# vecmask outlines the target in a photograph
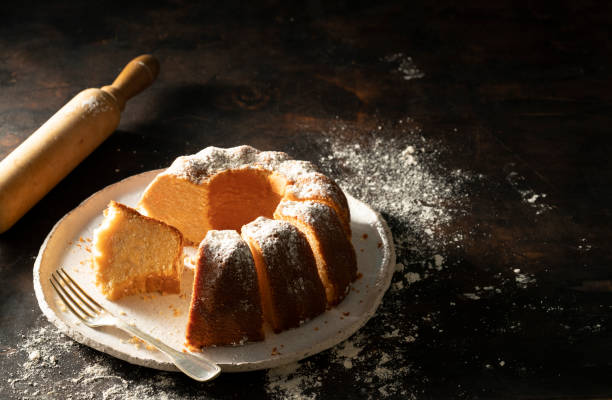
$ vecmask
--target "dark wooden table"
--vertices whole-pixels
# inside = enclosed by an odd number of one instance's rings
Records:
[[[0,5],[0,158],[4,157],[81,89],[109,84],[124,64],[141,53],[153,53],[161,61],[161,73],[154,85],[129,103],[118,130],[9,231],[0,236],[0,398],[379,398],[587,398],[612,396],[612,230],[612,173],[611,8],[601,2],[477,2],[467,5],[391,2],[313,2],[291,5],[271,0],[255,6],[232,1],[195,5],[180,1],[134,2],[50,2],[44,5],[23,1]],[[344,344],[282,369],[223,375],[213,382],[198,384],[180,375],[133,366],[67,339],[42,317],[33,292],[32,265],[44,238],[58,220],[94,192],[124,177],[169,165],[174,158],[212,145],[227,147],[242,144],[283,151],[317,163],[347,188],[383,213],[396,238],[399,268],[376,316]],[[415,170],[397,171],[400,159],[415,158]],[[374,180],[354,161],[379,166]],[[413,204],[439,211],[433,220]],[[343,149],[361,145],[351,159]]]

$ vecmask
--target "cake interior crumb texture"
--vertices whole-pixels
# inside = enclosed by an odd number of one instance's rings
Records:
[[[107,298],[113,301],[128,295],[148,292],[179,293],[181,276],[183,271],[182,254],[182,235],[178,230],[162,222],[141,215],[135,210],[112,200],[104,213],[104,220],[101,226],[94,231],[94,266],[96,283]]]
[[[189,180],[177,179],[168,173],[157,176],[158,184],[150,186],[141,199],[139,207],[144,213],[165,221],[181,230],[190,242],[198,245],[208,230],[233,230],[240,231],[241,226],[260,216],[271,217],[282,196],[286,182],[282,177],[262,169],[244,168],[233,170],[227,170],[217,173],[204,184],[197,184]]]

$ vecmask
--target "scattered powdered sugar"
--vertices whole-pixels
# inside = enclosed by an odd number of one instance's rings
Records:
[[[523,203],[528,205],[536,211],[537,216],[554,208],[543,201],[547,198],[547,193],[537,193],[531,188],[529,188],[524,177],[515,171],[511,171],[506,177],[507,182],[518,192]]]
[[[417,282],[421,280],[420,274],[418,273],[412,272],[408,272],[404,275],[405,281],[409,284],[411,284]]]
[[[577,246],[578,251],[587,252],[591,251],[592,247],[592,245],[587,242],[589,241],[585,238],[581,238],[580,240],[579,238],[579,243]]]
[[[402,52],[386,55],[383,59],[385,62],[393,64],[395,68],[395,71],[401,74],[403,79],[406,80],[419,79],[424,77],[425,75],[415,64],[412,57],[403,54]]]
[[[57,114],[59,118],[64,118],[68,115],[78,113],[81,118],[107,112],[113,109],[113,106],[108,101],[104,101],[98,93],[85,92],[80,94],[62,108]]]
[[[456,215],[468,212],[469,194],[465,189],[466,182],[475,179],[469,172],[461,170],[439,171],[438,159],[441,155],[441,149],[421,135],[419,127],[407,126],[401,136],[388,137],[373,135],[367,143],[356,143],[347,146],[345,141],[328,136],[322,146],[329,148],[329,154],[320,161],[324,169],[332,176],[338,177],[337,182],[351,194],[371,205],[385,216],[391,216],[400,228],[394,232],[396,248],[403,248],[421,253],[429,253],[428,257],[433,257],[431,250],[443,247],[457,238],[445,230]],[[437,267],[441,267],[444,258],[440,254],[434,262]]]
[[[467,298],[473,300],[479,300],[480,298],[481,297],[474,293],[464,293],[463,295]]]
[[[407,381],[401,381],[402,377],[408,376],[411,372],[412,365],[403,359],[399,368],[393,366],[398,360],[396,355],[380,351],[375,344],[380,341],[380,337],[368,337],[359,333],[334,348],[326,354],[326,366],[322,368],[308,360],[269,370],[267,374],[267,381],[266,392],[276,399],[316,399],[321,398],[321,388],[332,385],[341,385],[343,398],[353,398],[376,399],[381,395],[399,398],[412,399],[416,398],[414,394],[407,386]],[[404,339],[397,336],[385,336],[383,339],[392,341]],[[333,383],[329,377],[330,371],[334,371],[335,377]]]
[[[9,398],[32,399],[45,399],[68,398],[75,400],[122,400],[175,399],[180,383],[175,378],[177,374],[150,370],[153,374],[135,377],[133,367],[120,371],[114,368],[108,356],[89,350],[58,332],[56,328],[42,321],[42,316],[33,329],[24,334],[17,348],[7,356],[19,360],[21,364],[17,369],[5,371],[8,393]],[[184,399],[199,399],[199,395],[187,396],[179,396]],[[81,357],[74,358],[74,352],[81,352]]]
[[[17,376],[9,376],[8,383],[14,388],[29,384],[30,377],[33,377],[37,370],[48,368],[52,368],[57,365],[59,356],[64,351],[66,351],[75,346],[71,340],[65,338],[53,327],[43,327],[38,330],[22,336],[22,340],[15,352],[10,356],[15,357],[19,356],[25,359],[22,365],[23,373]]]
[[[455,249],[460,248],[470,234],[458,221],[472,213],[471,188],[484,184],[488,178],[478,173],[445,167],[441,161],[449,150],[442,144],[423,136],[420,128],[408,118],[387,128],[382,123],[375,125],[371,135],[358,135],[358,141],[351,141],[350,129],[362,129],[337,121],[318,142],[324,153],[317,162],[325,173],[334,178],[346,192],[364,201],[381,213],[393,231],[397,260],[393,282],[373,320],[352,337],[329,351],[313,357],[317,362],[307,360],[285,368],[269,370],[267,391],[279,398],[315,398],[316,394],[325,393],[328,373],[333,370],[335,379],[351,382],[344,395],[348,398],[417,398],[428,379],[421,366],[415,363],[414,352],[418,346],[432,346],[432,332],[441,336],[446,329],[440,310],[415,315],[408,310],[413,303],[418,304],[420,295],[428,296],[427,291],[447,282],[456,259]],[[536,284],[535,277],[512,267],[507,275],[497,274],[490,277],[492,283],[458,291],[444,307],[451,311],[459,302],[476,307],[493,296],[500,295],[506,290],[527,289]],[[524,193],[520,199],[531,207],[547,196]],[[536,211],[544,212],[549,206],[541,205]],[[505,361],[497,361],[496,367],[505,367]],[[389,57],[388,62],[398,61],[399,56]],[[508,182],[512,188],[517,188],[513,181]],[[421,332],[428,332],[425,339]]]
[[[322,376],[317,374],[305,373],[304,369],[310,365],[307,364],[292,363],[287,365],[269,370],[267,375],[268,383],[266,388],[267,392],[278,398],[296,400],[313,400],[317,398],[316,394],[314,390],[322,386]]]
[[[421,325],[437,327],[438,314],[432,313],[414,322],[405,311],[405,293],[414,285],[418,285],[448,267],[445,252],[449,246],[455,246],[464,233],[451,230],[453,219],[467,212],[470,204],[466,184],[475,178],[468,172],[460,170],[445,170],[437,165],[443,149],[424,138],[418,129],[407,122],[400,135],[385,138],[382,126],[366,141],[346,145],[347,139],[340,137],[345,126],[337,124],[330,129],[330,135],[323,138],[320,147],[326,150],[318,163],[327,174],[336,178],[337,182],[350,194],[364,201],[383,214],[393,231],[397,255],[396,272],[390,293],[385,298],[374,319],[351,338],[329,351],[316,356],[324,361],[316,363],[308,360],[297,364],[269,371],[267,391],[277,398],[316,398],[329,383],[326,376],[332,369],[336,378],[351,383],[344,394],[348,398],[376,398],[381,397],[416,398],[420,385],[428,380],[422,371],[411,362],[410,347],[419,345]],[[324,368],[314,366],[329,365]]]
[[[517,284],[520,288],[526,288],[536,282],[536,280],[532,274],[525,273],[520,270],[519,268],[516,268],[512,270],[515,275],[515,280]]]
[[[87,113],[91,114],[95,114],[107,111],[111,109],[110,105],[108,103],[101,101],[97,98],[93,96],[85,99],[80,103],[80,107]]]

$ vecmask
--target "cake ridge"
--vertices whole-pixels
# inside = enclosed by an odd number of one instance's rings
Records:
[[[242,236],[248,243],[254,256],[260,288],[262,295],[262,307],[264,311],[264,317],[271,325],[276,332],[295,327],[321,313],[325,310],[326,302],[324,289],[316,270],[316,264],[312,250],[303,234],[292,224],[285,221],[260,217],[242,227]]]
[[[209,230],[203,242],[207,243],[206,247],[199,246],[198,252],[203,251],[206,258],[214,261],[220,264],[227,262],[233,265],[249,267],[253,262],[252,255],[249,248],[236,231],[228,230]],[[236,282],[249,289],[255,286],[245,268],[237,268],[232,271]],[[213,269],[219,274],[224,273],[223,268]]]
[[[192,295],[186,331],[186,343],[189,348],[195,349],[215,345],[239,345],[249,341],[263,340],[263,317],[254,259],[247,244],[236,231],[226,230],[210,230],[198,248],[198,259],[194,278]]]
[[[333,208],[323,203],[315,201],[298,201],[282,200],[275,211],[274,218],[292,223],[306,236],[315,256],[319,276],[325,287],[328,305],[332,306],[339,303],[346,295],[351,282],[357,278],[357,262],[353,246],[348,237],[343,234],[344,230]]]

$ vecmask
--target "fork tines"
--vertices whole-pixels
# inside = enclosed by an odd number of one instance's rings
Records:
[[[50,282],[56,292],[72,313],[80,319],[93,318],[105,309],[99,304],[84,291],[70,276],[61,266],[57,271],[53,272],[51,277]]]

